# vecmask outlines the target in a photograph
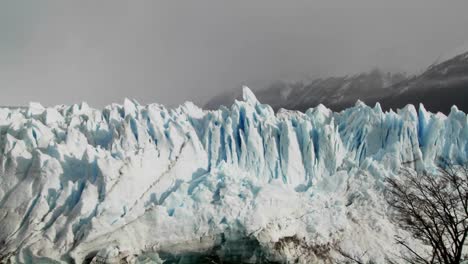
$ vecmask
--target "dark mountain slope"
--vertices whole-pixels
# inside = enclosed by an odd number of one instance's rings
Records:
[[[396,74],[384,73],[378,70],[349,77],[332,77],[324,79],[318,79],[306,84],[299,82],[294,83],[278,81],[263,90],[256,91],[257,96],[261,102],[269,104],[276,110],[283,108],[304,111],[321,103],[336,111],[352,106],[358,99],[370,105],[379,102],[384,110],[401,108],[408,104],[416,104],[423,103],[427,109],[433,112],[439,111],[448,113],[453,104],[464,111],[468,110],[468,84],[468,53],[464,53],[446,61],[431,66],[420,75],[407,77],[403,74]],[[218,95],[208,102],[206,108],[213,109],[223,105],[230,106],[234,100],[240,96],[240,89]]]

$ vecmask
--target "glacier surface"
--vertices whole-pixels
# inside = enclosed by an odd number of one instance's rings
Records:
[[[395,235],[408,236],[391,223],[383,195],[384,177],[396,177],[402,166],[420,170],[435,170],[440,159],[466,162],[468,158],[468,120],[466,114],[453,107],[449,115],[428,113],[421,104],[418,110],[411,105],[396,111],[383,112],[379,105],[370,107],[358,101],[354,107],[338,112],[333,112],[321,105],[304,113],[284,110],[275,113],[270,106],[259,103],[251,91],[244,86],[243,101],[237,101],[230,107],[212,111],[201,110],[190,102],[171,110],[157,104],[143,106],[134,101],[125,100],[123,105],[113,104],[101,110],[94,109],[85,104],[45,108],[34,102],[26,109],[0,108],[0,258],[15,263],[75,263],[125,260],[130,263],[151,263],[160,261],[165,256],[175,257],[190,254],[210,254],[229,261],[259,262],[264,261],[318,263],[332,263],[341,257],[342,252],[380,263],[387,256],[392,256],[400,252],[393,239]]]

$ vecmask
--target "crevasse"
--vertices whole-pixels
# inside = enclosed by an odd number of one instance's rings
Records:
[[[269,260],[325,261],[336,256],[338,248],[353,253],[367,252],[365,258],[378,261],[399,250],[392,242],[392,236],[403,233],[390,223],[382,197],[382,180],[386,177],[398,177],[398,171],[403,165],[418,170],[434,170],[441,160],[466,162],[468,153],[468,116],[454,106],[449,115],[428,113],[421,104],[418,111],[411,105],[397,111],[383,112],[378,103],[373,109],[358,101],[354,107],[334,113],[322,105],[310,109],[304,113],[282,110],[275,114],[270,106],[259,103],[251,91],[244,86],[243,101],[236,101],[229,109],[224,107],[215,111],[205,111],[188,102],[172,110],[156,104],[144,106],[127,99],[123,105],[113,104],[101,110],[91,108],[86,104],[45,108],[32,102],[27,109],[0,109],[0,257],[22,263],[34,263],[39,261],[82,262],[103,253],[137,258],[149,252],[179,254],[186,252],[205,252],[246,237],[255,239],[263,250],[262,256]],[[310,247],[325,248],[327,258],[311,249],[306,255],[300,247],[283,243],[286,237]],[[260,257],[256,252],[240,258],[246,260]]]

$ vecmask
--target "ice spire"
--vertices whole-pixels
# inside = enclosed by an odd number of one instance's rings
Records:
[[[243,86],[243,100],[248,103],[252,105],[256,105],[258,102],[257,98],[256,97],[252,91],[247,86]]]

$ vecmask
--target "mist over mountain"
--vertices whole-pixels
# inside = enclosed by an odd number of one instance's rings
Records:
[[[333,77],[316,79],[308,82],[299,81],[295,82],[287,81],[277,81],[271,84],[264,89],[256,90],[256,94],[260,101],[269,104],[276,110],[283,108],[293,110],[305,111],[320,104],[324,105],[335,111],[339,111],[352,106],[359,100],[369,105],[379,102],[384,110],[401,108],[409,104],[417,104],[422,103],[429,111],[448,113],[453,104],[464,111],[468,110],[468,104],[465,99],[468,93],[468,51],[442,62],[431,65],[423,73],[416,75],[408,75],[404,73],[390,73],[377,69],[367,72],[351,76]],[[241,97],[241,89],[222,93],[212,98],[204,107],[210,109],[216,109],[221,105],[228,106]]]

